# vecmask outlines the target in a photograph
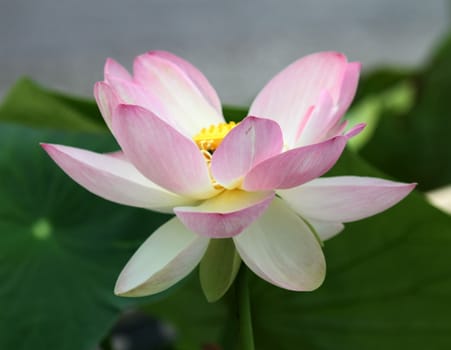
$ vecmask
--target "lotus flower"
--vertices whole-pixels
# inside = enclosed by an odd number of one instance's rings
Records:
[[[350,62],[341,53],[325,52],[309,55],[293,63],[269,81],[251,105],[248,116],[238,124],[225,122],[217,93],[201,72],[188,62],[170,53],[161,51],[142,54],[135,59],[132,76],[114,60],[108,59],[105,66],[105,80],[95,85],[95,97],[105,121],[121,148],[116,154],[101,154],[62,145],[44,144],[44,148],[57,164],[74,180],[93,193],[114,202],[176,215],[148,238],[129,261],[118,278],[114,293],[126,296],[139,296],[157,293],[170,287],[190,273],[200,262],[201,282],[208,299],[213,301],[223,295],[235,277],[241,260],[257,275],[276,286],[295,291],[310,291],[320,286],[325,276],[325,261],[320,243],[343,230],[343,224],[376,214],[394,205],[416,186],[374,178],[349,176],[319,178],[337,162],[348,140],[363,129],[363,125],[358,125],[345,132],[346,124],[342,119],[355,94],[360,70],[360,63]]]

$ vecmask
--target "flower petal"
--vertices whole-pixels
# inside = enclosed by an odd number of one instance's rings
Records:
[[[132,81],[118,79],[114,78],[109,79],[107,84],[114,92],[118,100],[118,104],[127,104],[138,105],[151,111],[165,121],[175,127],[177,126],[175,122],[166,118],[167,112],[160,100],[152,94],[147,91],[140,85]]]
[[[349,139],[359,134],[363,131],[366,126],[366,124],[364,123],[359,123],[351,128],[350,130],[346,132],[345,136],[348,140]]]
[[[396,204],[411,192],[417,184],[406,184],[382,179],[366,177],[346,176],[316,179],[299,187],[286,190],[278,191],[278,194],[289,203],[292,208],[302,216],[313,219],[329,222],[349,222],[359,220],[374,215],[383,211]]]
[[[334,222],[327,222],[306,218],[302,218],[305,220],[312,226],[319,238],[323,241],[330,239],[339,233],[344,229],[344,225],[342,223]]]
[[[201,92],[196,84],[180,66],[162,56],[157,53],[149,52],[136,58],[134,64],[134,79],[138,83],[150,94],[159,100],[164,107],[167,114],[164,118],[173,119],[175,123],[182,128],[178,130],[191,138],[203,128],[210,125],[224,122],[224,119],[219,111],[214,108]]]
[[[347,120],[342,120],[344,121],[339,121],[335,126],[331,128],[326,136],[326,138],[332,138],[339,135],[343,135],[344,130],[345,130],[349,123],[349,121]]]
[[[49,144],[42,144],[42,146],[49,155],[72,179],[91,192],[110,201],[131,206],[140,207],[162,212],[171,213],[174,206],[194,204],[193,200],[181,197],[166,190],[154,184],[137,171],[135,167],[115,154],[111,155],[100,154],[81,149],[66,146]]]
[[[204,75],[195,67],[189,62],[169,52],[163,51],[153,51],[152,54],[161,58],[172,62],[181,68],[193,82],[199,90],[207,100],[216,110],[220,114],[222,114],[222,108],[220,100],[215,90]]]
[[[218,183],[227,188],[233,188],[237,186],[237,182],[240,182],[243,176],[255,165],[281,152],[283,145],[282,133],[277,123],[271,120],[252,117],[246,117],[240,124],[230,131],[213,155],[211,166],[212,175]]]
[[[323,91],[320,95],[311,113],[307,119],[303,129],[298,131],[299,135],[296,140],[296,147],[317,143],[323,141],[328,132],[336,123],[335,116],[336,109],[332,97],[328,91]]]
[[[213,238],[227,238],[238,234],[260,216],[266,209],[274,197],[274,192],[247,192],[239,190],[226,191],[210,199],[206,200],[196,207],[178,207],[173,210],[181,221],[191,230],[201,235]]]
[[[446,185],[448,186],[441,187],[425,193],[426,197],[430,204],[443,211],[446,213],[451,214],[451,185]]]
[[[322,175],[330,169],[336,162],[344,149],[347,139],[343,136],[339,136],[320,143],[306,146],[287,151],[264,161],[255,166],[245,177],[242,188],[249,191],[259,191],[263,190],[280,189],[295,187]]]
[[[105,63],[104,70],[104,78],[107,83],[109,83],[111,79],[120,79],[126,81],[132,81],[132,78],[130,74],[123,66],[113,59],[112,58],[108,58]]]
[[[354,99],[358,84],[361,68],[361,62],[350,62],[346,67],[339,92],[339,95],[337,103],[338,104],[338,108],[337,115],[340,119],[349,107],[353,99]]]
[[[177,218],[173,218],[157,229],[140,247],[130,259],[120,274],[115,287],[115,294],[123,296],[142,296],[154,294],[162,291],[170,287],[188,275],[196,266],[200,261],[207,248],[209,240],[207,238],[199,236],[187,230]]]
[[[151,111],[160,118],[177,130],[183,130],[176,120],[170,117],[166,108],[158,98],[144,89],[143,87],[131,81],[122,80],[114,77],[109,79],[109,83],[103,82],[99,82],[95,84],[94,93],[99,108],[109,128],[113,132],[111,122],[113,112],[119,104],[126,104],[137,105]]]
[[[271,205],[262,217],[261,217],[239,235],[233,238],[241,258],[252,271],[270,283],[286,289],[298,291],[309,291],[318,288],[324,280],[326,267],[323,252],[316,238],[304,221],[300,218],[279,198],[275,198]]]
[[[233,282],[238,272],[241,262],[240,258],[231,239],[211,239],[207,250],[200,263],[199,270],[200,281],[204,294],[209,302],[214,302],[220,299],[227,291]]]
[[[212,186],[207,165],[203,156],[193,141],[187,138],[151,112],[138,106],[126,105],[119,105],[113,115],[113,128],[115,136],[126,156],[136,167],[139,171],[153,182],[168,190],[184,196],[196,198],[207,198],[218,192]]]
[[[168,118],[168,111],[159,98],[153,93],[134,80],[126,69],[118,63],[112,59],[107,59],[104,70],[105,81],[96,84],[105,85],[100,88],[96,86],[95,91],[96,98],[100,108],[105,110],[106,100],[111,104],[108,107],[110,119],[115,107],[119,104],[129,104],[138,105],[151,111],[172,126],[179,130],[181,128],[173,118]],[[111,92],[105,92],[105,86],[108,86]],[[109,120],[106,120],[109,126]],[[110,102],[115,99],[114,103]]]
[[[294,145],[299,126],[302,122],[302,120],[308,113],[309,108],[317,102],[321,92],[328,90],[336,103],[339,99],[341,84],[348,65],[346,57],[342,54],[334,52],[321,52],[304,57],[288,66],[273,78],[263,89],[258,95],[251,106],[249,114],[261,117],[272,119],[278,122],[282,129],[284,136],[284,140],[290,147]]]
[[[118,104],[122,102],[117,96],[113,89],[105,82],[97,82],[94,86],[94,94],[97,104],[102,115],[107,125],[110,130],[112,129],[111,122],[113,111],[117,106]]]

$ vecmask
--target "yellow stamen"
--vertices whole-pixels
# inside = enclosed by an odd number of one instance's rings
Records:
[[[193,139],[196,143],[201,151],[205,151],[211,153],[213,153],[218,147],[227,134],[237,125],[235,122],[231,122],[227,123],[221,123],[216,125],[212,125],[207,128],[203,128],[198,134],[193,137]]]
[[[223,190],[224,188],[219,184],[216,181],[212,175],[210,170],[211,164],[212,154],[218,147],[227,134],[238,124],[234,122],[230,122],[228,123],[221,123],[217,125],[212,125],[207,128],[203,128],[198,134],[193,137],[193,139],[198,146],[201,152],[204,157],[210,172],[210,176],[213,187],[218,190]]]

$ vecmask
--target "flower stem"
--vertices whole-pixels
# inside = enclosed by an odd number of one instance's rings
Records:
[[[248,274],[249,272],[246,266],[243,264],[239,273],[238,280],[237,292],[238,296],[238,306],[239,328],[240,350],[254,350],[255,348],[253,334],[252,321],[250,300],[249,295]]]

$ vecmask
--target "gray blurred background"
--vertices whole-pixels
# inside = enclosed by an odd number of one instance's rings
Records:
[[[171,51],[189,60],[203,71],[215,87],[225,103],[237,105],[249,103],[265,82],[283,67],[300,56],[320,50],[336,50],[344,52],[350,59],[362,61],[365,70],[383,64],[419,65],[427,58],[430,50],[435,47],[448,26],[450,5],[446,0],[322,0],[251,0],[247,1],[229,0],[150,0],[146,1],[80,0],[0,0],[0,97],[4,95],[13,82],[23,75],[28,75],[48,86],[72,93],[91,96],[93,82],[103,79],[102,72],[105,58],[111,56],[131,69],[133,56],[152,49],[163,49]]]

